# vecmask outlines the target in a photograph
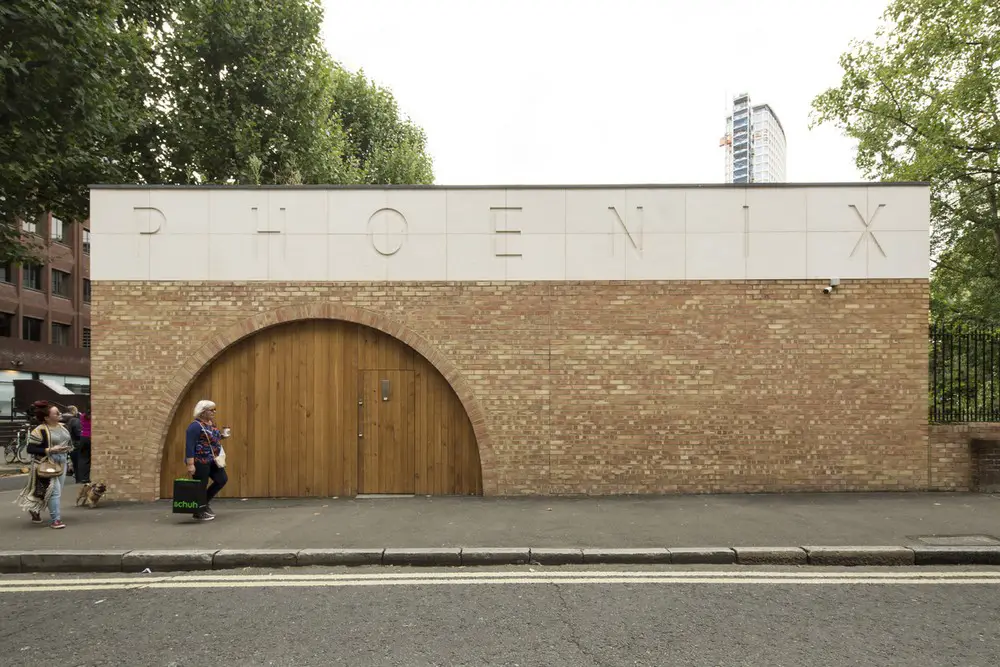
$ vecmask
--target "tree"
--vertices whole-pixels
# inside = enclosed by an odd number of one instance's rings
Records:
[[[400,118],[392,93],[342,69],[329,58],[320,37],[323,14],[321,0],[8,0],[0,5],[0,224],[0,262],[40,261],[45,249],[21,234],[14,221],[32,219],[51,211],[64,220],[79,221],[88,218],[89,186],[94,183],[135,183],[148,184],[431,183],[433,175],[423,130]]]
[[[932,248],[932,308],[935,315],[1000,322],[1000,7],[995,0],[892,0],[874,40],[851,43],[853,48],[839,59],[845,73],[839,86],[825,91],[814,100],[814,123],[833,123],[858,142],[856,162],[866,177],[886,181],[928,181],[931,185]]]
[[[166,145],[161,180],[173,183],[342,183],[350,181],[350,171],[344,159],[345,135],[329,107],[333,73],[319,38],[323,7],[318,0],[188,0],[173,22],[174,29],[163,48],[164,64]]]
[[[422,129],[406,119],[401,119],[396,101],[391,92],[368,81],[363,71],[352,73],[335,66],[331,104],[333,112],[339,117],[346,134],[349,154],[353,165],[357,170],[357,181],[363,183],[396,184],[428,184],[434,181],[431,157],[426,153],[426,136]]]
[[[124,0],[7,0],[0,4],[0,209],[0,262],[38,259],[44,248],[21,236],[19,222],[33,220],[51,210],[63,219],[84,219],[89,201],[88,184],[101,181],[122,182],[128,176],[121,171],[122,157],[113,149],[120,140],[134,132],[138,108],[126,93],[128,79],[122,75],[141,61],[144,26],[127,22]]]

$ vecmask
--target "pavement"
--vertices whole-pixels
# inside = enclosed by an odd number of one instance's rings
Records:
[[[23,477],[29,468],[25,465],[17,463],[14,464],[0,463],[0,491],[16,488],[24,485]]]
[[[209,576],[100,575],[16,575],[0,577],[0,602],[4,610],[0,647],[3,665],[33,667],[53,660],[75,665],[226,665],[327,666],[572,667],[681,665],[699,667],[766,665],[890,667],[1000,665],[996,629],[1000,620],[1000,568],[980,569],[970,572],[929,568],[804,570],[799,568],[667,567],[578,567],[569,571],[523,567],[488,568],[472,572],[442,568],[402,571],[379,568],[306,568],[287,574],[257,569]],[[39,628],[58,628],[58,648],[40,640]]]
[[[464,564],[533,562],[559,564],[593,562],[861,564],[1000,563],[1000,495],[967,493],[889,493],[507,498],[411,497],[260,500],[223,499],[212,503],[218,519],[204,524],[171,512],[169,501],[140,504],[111,503],[92,509],[74,507],[77,485],[67,484],[63,505],[64,531],[31,524],[13,504],[16,491],[0,492],[0,547],[6,553],[8,571],[59,569],[50,559],[61,552],[105,552],[102,557],[76,557],[76,568],[119,571],[141,564],[162,568],[199,569],[207,568],[325,564]],[[139,552],[146,560],[137,561],[128,552]],[[847,547],[857,550],[854,555],[838,553]],[[154,559],[148,552],[170,551]],[[755,555],[752,546],[770,550]]]

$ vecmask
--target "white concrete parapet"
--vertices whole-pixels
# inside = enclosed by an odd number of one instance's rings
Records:
[[[673,280],[925,278],[929,276],[929,187],[925,184],[862,184],[777,185],[486,187],[193,187],[95,186],[91,193],[92,277],[96,280],[333,281]]]

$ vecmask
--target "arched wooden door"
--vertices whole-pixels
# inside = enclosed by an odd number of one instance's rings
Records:
[[[419,353],[391,336],[365,326],[334,320],[303,320],[268,328],[232,346],[201,372],[180,403],[168,433],[161,470],[161,497],[171,498],[174,478],[187,476],[183,462],[185,433],[197,400],[210,399],[218,403],[217,423],[232,428],[233,436],[226,441],[228,482],[220,497],[308,497],[351,496],[361,493],[408,493],[434,495],[482,495],[482,478],[478,449],[472,424],[457,396],[442,375]]]

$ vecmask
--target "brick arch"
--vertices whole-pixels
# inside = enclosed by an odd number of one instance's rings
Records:
[[[399,322],[383,314],[346,304],[335,302],[319,302],[280,308],[256,315],[230,327],[211,338],[192,354],[166,385],[151,420],[158,437],[153,445],[155,451],[146,451],[145,461],[155,461],[153,475],[142,476],[153,484],[152,497],[158,497],[160,473],[169,427],[184,396],[201,372],[224,351],[239,341],[267,328],[299,320],[316,319],[339,320],[374,328],[399,340],[415,350],[429,361],[442,375],[454,390],[471,421],[479,450],[484,496],[497,494],[497,481],[494,453],[491,439],[485,424],[485,414],[472,389],[456,366],[438,351],[431,342]]]

